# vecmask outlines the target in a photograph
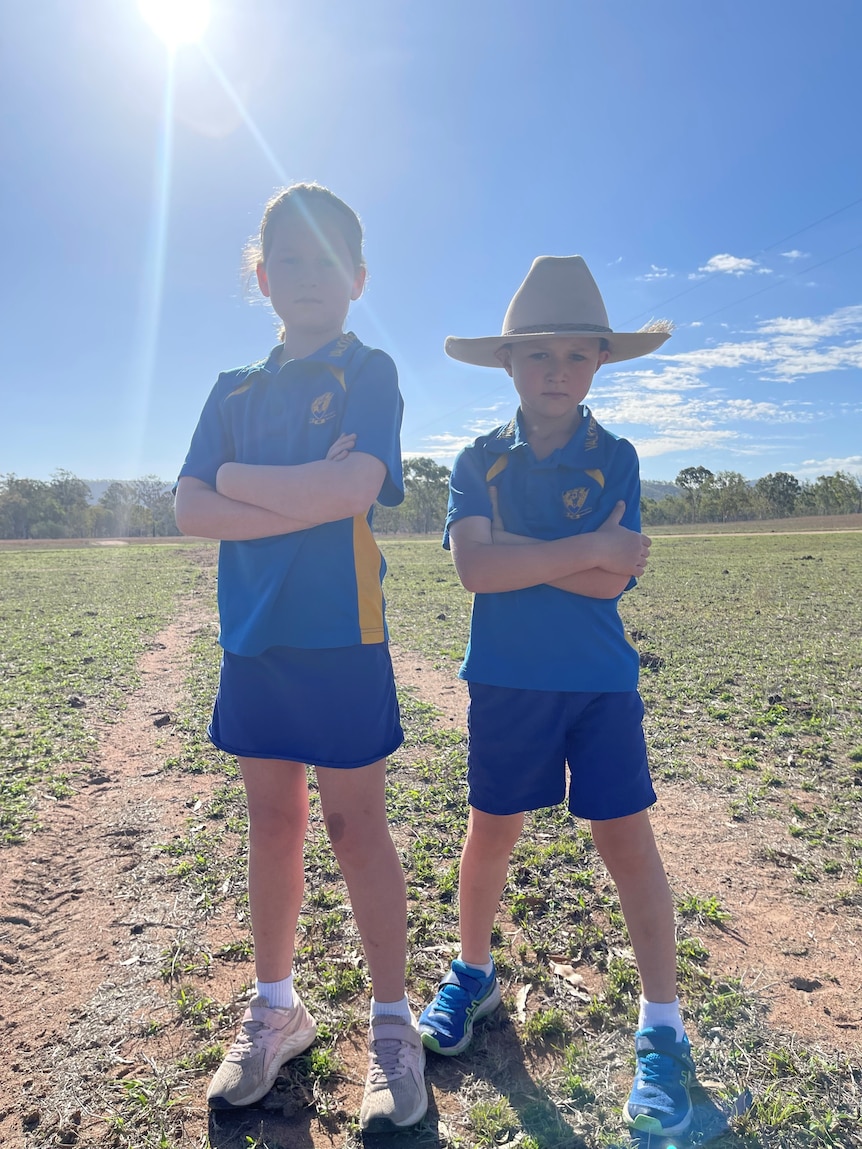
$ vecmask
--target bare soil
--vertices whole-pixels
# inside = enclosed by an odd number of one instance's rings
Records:
[[[172,774],[162,767],[172,751],[172,721],[181,699],[190,640],[211,621],[194,602],[152,644],[140,663],[141,683],[114,724],[101,729],[98,760],[74,796],[42,808],[42,827],[22,844],[4,850],[0,884],[0,1029],[5,1057],[0,1058],[0,1144],[11,1149],[39,1146],[114,1145],[108,1133],[112,1080],[158,1075],[158,1057],[174,1060],[201,1045],[188,1026],[180,1026],[159,972],[177,938],[202,929],[201,948],[215,947],[242,933],[222,917],[194,927],[194,910],[167,884],[157,846],[183,830],[193,792],[203,798],[221,779]],[[775,1030],[858,1060],[862,1049],[862,966],[858,929],[842,911],[828,880],[801,891],[792,873],[793,844],[782,824],[759,821],[755,827],[730,821],[722,798],[686,784],[664,784],[654,815],[656,833],[676,895],[716,896],[732,916],[724,927],[703,926],[712,973],[737,976],[761,996]],[[265,1115],[269,1143],[314,1149],[352,1143],[342,1121],[314,1111],[314,1099],[294,1079],[281,1079],[261,1111],[209,1116],[204,1101],[206,1078],[191,1072],[174,1143],[234,1149],[259,1135]],[[464,722],[466,691],[452,669],[440,669],[413,652],[393,650],[398,682],[437,707],[448,727]],[[358,1111],[366,1056],[362,1036],[355,1028],[341,1035],[336,1048],[342,1068],[333,1099],[341,1113]],[[447,1094],[461,1086],[459,1066],[437,1061],[429,1070],[433,1117],[442,1136],[447,1117]],[[206,985],[214,999],[231,1003],[250,973],[221,963]],[[511,1023],[500,1017],[500,1042],[510,1089],[519,1047]],[[381,1146],[441,1144],[438,1136],[378,1139]],[[763,859],[768,846],[787,854],[787,868]],[[162,1024],[157,1039],[144,1036]]]

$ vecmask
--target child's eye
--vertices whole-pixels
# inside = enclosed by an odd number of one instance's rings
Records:
[[[541,351],[537,351],[529,354],[529,358],[533,360],[542,360],[548,358],[548,353]]]

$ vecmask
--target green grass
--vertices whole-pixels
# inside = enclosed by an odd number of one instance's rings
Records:
[[[0,550],[0,843],[18,842],[31,821],[39,796],[66,797],[94,762],[96,724],[115,719],[123,704],[123,695],[136,685],[135,665],[153,635],[169,620],[176,598],[201,579],[201,571],[187,548],[138,546],[126,548]]]
[[[753,841],[766,820],[786,828],[801,900],[822,881],[840,884],[840,913],[859,916],[862,894],[858,804],[862,783],[862,582],[857,535],[655,540],[649,571],[621,610],[642,652],[657,655],[659,669],[642,673],[653,768],[667,787],[677,779],[721,796],[729,818],[750,825]],[[507,1007],[480,1024],[470,1055],[429,1068],[446,1130],[438,1143],[460,1149],[511,1143],[527,1149],[595,1149],[625,1142],[619,1111],[632,1075],[631,1033],[637,1009],[638,982],[616,895],[584,825],[559,809],[535,813],[516,848],[493,941]],[[245,881],[246,824],[243,796],[233,762],[211,749],[203,734],[217,676],[214,626],[193,641],[187,690],[168,767],[188,778],[187,827],[162,849],[165,893],[195,907],[186,930],[162,956],[153,974],[174,1004],[172,1048],[182,1051],[100,1100],[117,1145],[192,1147],[182,1117],[190,1121],[207,1076],[234,1032],[225,1002],[212,999],[212,978],[237,985],[253,978]],[[701,1081],[708,1081],[711,1102],[726,1111],[750,1088],[754,1102],[713,1146],[723,1149],[862,1149],[859,1065],[779,1039],[764,1022],[762,1003],[741,984],[709,972],[709,938],[726,923],[727,910],[710,890],[680,895],[678,965]],[[407,741],[391,762],[388,804],[393,832],[405,867],[410,901],[408,975],[413,1001],[427,1001],[458,942],[456,867],[466,824],[464,732],[441,726],[434,708],[408,691],[401,694]],[[368,996],[367,973],[347,897],[324,830],[313,784],[306,852],[307,896],[298,932],[297,971],[305,999],[323,1026],[318,1043],[286,1071],[287,1092],[314,1106],[320,1126],[356,1149],[355,1117],[337,1102],[345,1038],[364,1030]],[[174,598],[198,576],[181,552],[162,548],[157,563],[111,566],[116,553],[65,552],[67,580],[47,567],[42,576],[35,659],[67,646],[58,620],[93,608],[92,582],[111,571],[119,586],[115,606],[100,592],[88,642],[110,644],[114,618],[121,638],[108,677],[75,686],[91,710],[110,713],[133,680],[135,658],[170,611]],[[394,640],[453,670],[465,643],[470,604],[437,540],[386,539],[388,616]],[[46,709],[48,675],[18,670],[20,706]],[[56,764],[52,773],[28,771],[27,802],[49,785],[75,784]],[[227,914],[232,923],[231,942],[208,943],[207,918]],[[71,723],[52,729],[59,761],[81,736]],[[558,962],[583,971],[584,987],[575,987],[552,971]],[[764,882],[789,853],[763,848]],[[164,1051],[162,1024],[140,1035]],[[82,724],[80,762],[86,766],[90,735]],[[50,564],[55,552],[22,556]],[[211,594],[212,571],[200,575]]]

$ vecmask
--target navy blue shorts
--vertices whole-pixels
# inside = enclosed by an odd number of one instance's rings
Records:
[[[217,748],[239,757],[296,761],[321,767],[358,768],[384,759],[401,745],[403,737],[391,662],[387,643],[323,649],[273,647],[257,657],[246,657],[223,651],[220,680],[208,735]]]
[[[560,804],[566,796],[566,765],[570,774],[567,805],[575,816],[591,820],[606,820],[630,815],[650,807],[656,800],[649,773],[643,729],[643,703],[637,691],[592,693],[537,691],[470,683],[468,773],[469,803],[478,810],[495,815],[513,814]]]

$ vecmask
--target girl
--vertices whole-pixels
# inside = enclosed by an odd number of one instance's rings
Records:
[[[360,297],[366,278],[361,224],[353,211],[330,191],[316,184],[295,184],[269,201],[251,257],[260,289],[282,321],[281,341],[266,360],[220,375],[201,416],[177,485],[176,520],[182,533],[220,539],[218,597],[223,653],[219,686],[208,734],[216,746],[238,757],[249,809],[249,891],[257,982],[237,1038],[209,1086],[207,1101],[215,1109],[250,1105],[269,1092],[283,1063],[304,1051],[314,1040],[317,1026],[292,985],[295,932],[304,889],[303,845],[308,813],[306,764],[314,765],[326,829],[346,883],[368,963],[373,992],[369,1033],[369,1070],[360,1118],[364,1130],[414,1125],[425,1115],[424,1052],[405,993],[406,903],[404,877],[384,814],[385,760],[403,741],[388,646],[381,585],[386,566],[370,532],[371,504],[397,505],[403,498],[399,437],[402,407],[393,360],[342,331],[350,302]]]

